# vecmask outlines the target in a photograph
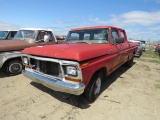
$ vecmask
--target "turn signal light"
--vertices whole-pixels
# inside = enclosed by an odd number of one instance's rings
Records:
[[[83,67],[85,67],[89,65],[89,62],[87,62],[80,65]]]
[[[76,79],[68,77],[65,77],[65,81],[66,80],[74,82],[81,82],[81,79]]]
[[[29,65],[25,65],[25,69],[26,68],[32,69],[31,68]]]

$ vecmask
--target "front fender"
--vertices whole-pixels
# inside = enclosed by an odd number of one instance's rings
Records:
[[[84,67],[82,67],[83,65],[82,63],[81,65],[83,80],[84,83],[86,87],[87,86],[90,80],[94,74],[95,73],[99,70],[103,68],[107,69],[106,70],[105,72],[106,72],[105,74],[107,75],[111,72],[107,70],[110,70],[113,60],[111,59],[109,58],[111,57],[105,56],[102,57],[97,59],[91,60],[93,61],[88,61],[89,64]]]
[[[1,69],[6,61],[10,59],[15,58],[21,57],[21,51],[13,51],[9,52],[4,52],[0,53],[0,69]]]
[[[0,70],[7,59],[5,55],[0,53]]]

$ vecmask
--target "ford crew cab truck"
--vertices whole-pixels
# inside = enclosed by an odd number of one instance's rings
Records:
[[[18,31],[12,40],[0,40],[0,70],[10,74],[17,74],[21,73],[22,69],[23,69],[23,65],[21,59],[21,51],[25,48],[36,46],[40,46],[38,47],[48,44],[53,44],[57,43],[56,37],[55,36],[52,31],[52,30],[43,29],[37,28],[23,28]],[[47,37],[44,38],[45,34]]]
[[[16,30],[6,30],[4,31],[0,31],[0,40],[8,40],[13,38],[17,32]]]
[[[66,43],[62,44],[53,45],[49,45],[41,47],[35,47],[27,48],[22,51],[22,60],[25,68],[22,72],[25,76],[29,78],[34,82],[42,84],[47,87],[56,91],[59,91],[76,95],[81,95],[83,92],[89,102],[93,102],[97,98],[101,92],[102,85],[105,78],[122,65],[125,64],[128,66],[132,66],[133,61],[133,57],[137,49],[137,43],[129,43],[126,35],[125,30],[116,27],[108,26],[95,26],[93,27],[89,27],[72,29],[68,34],[65,40]]]

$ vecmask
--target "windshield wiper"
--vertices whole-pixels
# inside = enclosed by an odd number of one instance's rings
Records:
[[[80,42],[75,42],[78,43],[85,43],[90,44],[92,43],[82,41]]]

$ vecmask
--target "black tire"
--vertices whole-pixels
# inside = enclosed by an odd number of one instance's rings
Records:
[[[142,55],[142,51],[138,57],[139,59]]]
[[[102,87],[102,74],[101,73],[97,73],[94,75],[93,76],[90,81],[86,89],[85,90],[85,96],[88,102],[91,103],[93,102],[97,99],[101,92],[101,87],[102,89],[101,85]]]
[[[132,58],[124,64],[126,65],[124,66],[128,67],[132,67],[134,58],[132,55]]]
[[[13,60],[15,61],[10,61],[5,64],[4,69],[5,72],[10,75],[16,75],[21,73],[23,69],[23,66],[21,61],[19,60]]]

